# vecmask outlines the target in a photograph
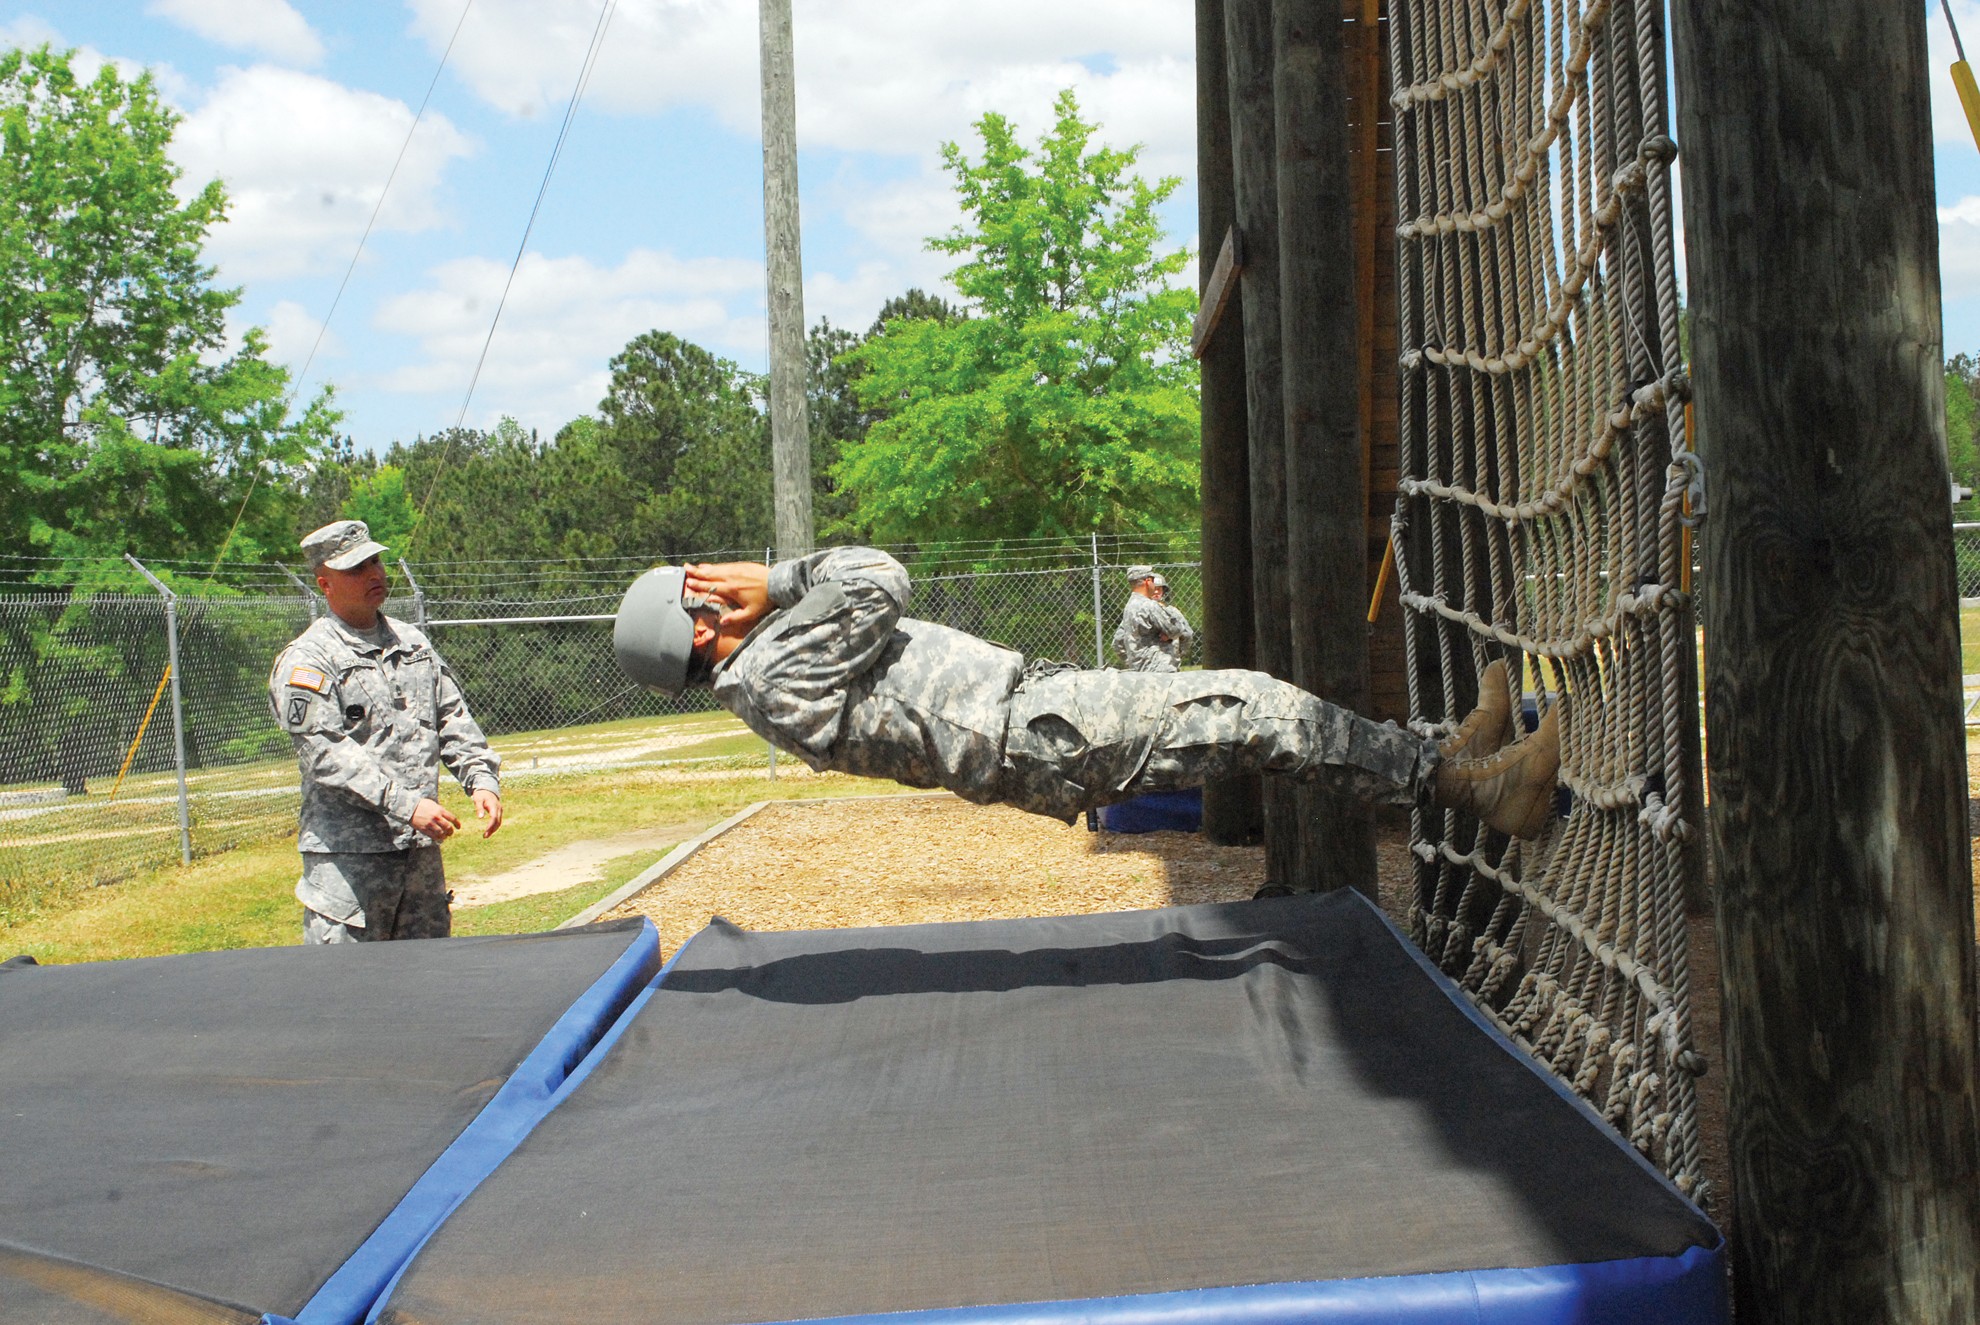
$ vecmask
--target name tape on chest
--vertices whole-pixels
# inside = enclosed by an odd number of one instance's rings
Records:
[[[307,667],[298,666],[291,669],[287,682],[289,686],[301,689],[306,689],[322,695],[327,689],[328,679],[324,673]]]

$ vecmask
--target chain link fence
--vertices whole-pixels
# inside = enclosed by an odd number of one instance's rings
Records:
[[[1970,523],[1961,522],[1953,524],[1956,573],[1959,597],[1963,600],[1980,599],[1980,522]]]
[[[87,593],[43,586],[0,587],[0,921],[53,883],[107,883],[135,872],[295,831],[298,774],[288,738],[269,713],[266,684],[274,655],[325,609],[290,570],[271,566],[217,592],[149,582],[145,591]],[[422,624],[458,677],[472,709],[504,760],[504,780],[631,766],[767,765],[770,752],[697,687],[672,700],[627,683],[610,648],[611,617],[626,584],[645,567],[548,564],[523,567],[400,566],[389,613]],[[1127,592],[1123,571],[1133,561],[1152,565],[1171,582],[1170,599],[1193,623],[1201,620],[1202,582],[1193,537],[994,550],[893,549],[916,572],[910,614],[962,629],[1038,657],[1110,666],[1112,635]]]

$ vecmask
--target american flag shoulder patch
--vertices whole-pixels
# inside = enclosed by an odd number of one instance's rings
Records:
[[[320,694],[327,689],[327,678],[324,673],[310,668],[298,666],[293,668],[288,678],[287,684],[292,687],[307,689]]]

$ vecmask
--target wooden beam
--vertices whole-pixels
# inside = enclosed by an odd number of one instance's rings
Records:
[[[1255,668],[1289,681],[1292,674],[1289,560],[1287,530],[1274,92],[1273,0],[1225,0],[1235,223],[1244,236],[1246,266],[1242,284],[1242,316],[1249,439]],[[1268,885],[1293,887],[1297,821],[1290,788],[1282,779],[1266,778],[1261,785]]]
[[[1697,438],[1710,494],[1702,561],[1708,737],[1734,1209],[1733,1273],[1740,1324],[1980,1320],[1980,1116],[1976,1115],[1975,961],[1957,593],[1947,504],[1938,238],[1924,6],[1841,0],[1679,0],[1673,7]]]
[[[1248,434],[1243,337],[1226,333],[1199,348],[1201,445],[1201,503],[1204,597],[1202,613],[1203,657],[1206,668],[1253,668],[1254,662]],[[1231,237],[1234,271],[1241,265],[1234,225],[1234,192],[1223,0],[1196,0],[1199,257],[1205,289],[1212,284],[1212,246],[1220,235]],[[1262,832],[1259,782],[1256,777],[1213,781],[1204,788],[1203,832],[1208,841],[1224,846],[1257,842]],[[1230,298],[1243,303],[1233,280]]]
[[[1365,467],[1359,421],[1362,404],[1354,221],[1344,24],[1338,0],[1274,0],[1275,136],[1286,479],[1286,532],[1291,584],[1289,615],[1293,681],[1309,692],[1359,713],[1368,709],[1369,672],[1364,592],[1367,582]],[[1294,793],[1299,818],[1294,872],[1300,887],[1323,891],[1352,887],[1376,897],[1376,854],[1373,810],[1363,801],[1305,784]]]
[[[1243,269],[1241,233],[1233,226],[1226,228],[1218,255],[1206,279],[1193,325],[1191,346],[1193,356],[1201,360],[1210,339],[1220,324],[1227,307],[1238,287],[1238,279]]]

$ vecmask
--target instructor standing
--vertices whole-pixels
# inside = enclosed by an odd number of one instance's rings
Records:
[[[1160,591],[1167,583],[1148,565],[1134,565],[1127,570],[1130,593],[1112,641],[1114,649],[1127,671],[1178,672],[1182,655],[1194,641],[1194,633],[1185,617],[1176,609],[1166,605]]]
[[[279,654],[269,680],[272,710],[295,744],[302,780],[299,844],[304,869],[295,894],[305,907],[304,942],[319,943],[446,937],[452,927],[439,845],[460,828],[460,820],[438,802],[438,768],[444,763],[472,798],[486,838],[502,825],[498,756],[490,750],[451,672],[420,631],[381,612],[388,593],[380,545],[362,521],[346,520],[324,526],[303,538],[300,546],[330,609]]]

